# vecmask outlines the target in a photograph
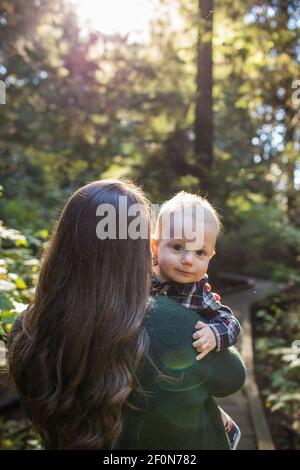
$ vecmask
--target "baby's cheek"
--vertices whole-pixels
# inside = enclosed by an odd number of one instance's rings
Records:
[[[171,263],[171,257],[166,253],[161,253],[158,259],[158,262],[160,266],[165,267],[167,268]]]
[[[165,253],[163,259],[163,263],[167,266],[169,266],[173,264],[173,258],[171,254],[167,253]]]
[[[172,269],[172,268],[174,265],[174,257],[169,253],[164,253],[164,254],[161,259],[161,263],[165,268],[166,269]]]

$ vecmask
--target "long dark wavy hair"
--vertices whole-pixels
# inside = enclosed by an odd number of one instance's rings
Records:
[[[45,252],[35,296],[22,318],[22,329],[14,335],[9,344],[8,361],[11,376],[28,404],[32,413],[32,420],[46,441],[50,441],[49,430],[55,429],[59,449],[109,449],[113,448],[122,430],[122,412],[130,394],[135,391],[141,391],[136,372],[143,355],[147,353],[148,337],[143,325],[150,287],[151,269],[150,233],[147,239],[112,239],[100,240],[96,234],[96,226],[99,221],[95,211],[100,204],[112,204],[119,212],[119,196],[126,196],[129,207],[138,203],[144,208],[140,217],[150,230],[150,219],[148,205],[141,190],[127,180],[103,180],[90,183],[77,190],[70,198],[61,214]],[[127,226],[134,217],[127,216]]]

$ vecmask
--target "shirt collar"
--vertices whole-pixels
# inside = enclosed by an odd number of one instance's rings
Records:
[[[195,284],[195,282],[187,283],[180,283],[176,281],[172,280],[162,281],[161,282],[155,273],[153,273],[152,278],[152,286],[155,291],[170,287],[175,288],[178,293],[186,292],[190,290]],[[206,282],[208,278],[207,274],[205,274],[202,279],[197,282]]]

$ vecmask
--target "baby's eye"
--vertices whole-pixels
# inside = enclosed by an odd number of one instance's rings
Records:
[[[199,256],[203,256],[205,253],[203,249],[200,249],[196,251],[196,255]]]
[[[179,252],[183,251],[183,247],[179,244],[175,244],[173,247],[174,250],[178,252]]]

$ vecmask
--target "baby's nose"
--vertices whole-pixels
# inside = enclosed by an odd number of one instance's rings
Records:
[[[185,250],[183,253],[182,259],[182,263],[185,264],[189,264],[190,266],[193,262],[193,252],[188,250]]]

